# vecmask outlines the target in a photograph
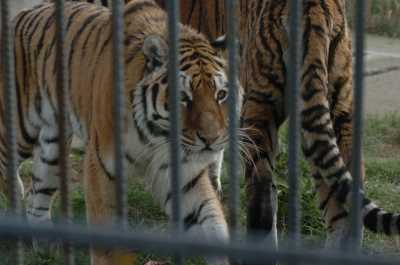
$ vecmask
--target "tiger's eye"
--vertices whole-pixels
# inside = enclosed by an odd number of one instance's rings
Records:
[[[189,104],[191,100],[189,96],[188,96],[186,92],[182,91],[181,92],[181,103],[186,106],[187,105]]]
[[[217,101],[224,101],[222,100],[226,99],[227,95],[227,91],[223,90],[219,90],[221,91],[218,91],[217,96]]]

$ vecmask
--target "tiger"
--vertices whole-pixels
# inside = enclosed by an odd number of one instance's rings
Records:
[[[351,187],[352,179],[350,165],[352,161],[353,83],[352,46],[350,33],[346,17],[345,1],[335,0],[320,1],[314,0],[303,1],[303,57],[301,69],[302,129],[302,150],[310,165],[319,203],[319,207],[323,214],[327,231],[326,248],[339,248],[344,246],[350,237],[350,225],[349,214],[351,202]],[[284,93],[287,85],[287,63],[289,31],[288,22],[288,0],[239,0],[235,11],[238,17],[238,25],[240,82],[245,91],[241,115],[241,126],[250,136],[250,142],[258,146],[249,150],[252,158],[245,161],[245,186],[247,198],[247,231],[262,231],[270,237],[272,245],[277,246],[277,192],[273,177],[276,158],[279,152],[278,137],[279,129],[287,118],[285,97]],[[221,0],[207,1],[181,0],[181,20],[203,32],[218,46],[226,46],[226,18],[225,1]],[[399,214],[388,213],[363,195],[362,217],[364,226],[373,232],[394,235],[400,232]],[[363,161],[361,165],[362,179],[365,176]],[[211,12],[203,10],[216,10]]]
[[[111,0],[68,0],[66,1],[82,2],[93,3],[101,5],[105,7],[110,7],[112,3]],[[44,0],[44,2],[53,2],[53,3],[57,0]],[[131,0],[125,0],[122,2],[127,3]]]
[[[326,248],[338,248],[344,245],[350,236],[350,224],[349,215],[351,200],[351,185],[352,181],[350,165],[352,161],[353,83],[352,46],[350,33],[346,17],[345,1],[335,0],[320,1],[314,0],[303,1],[303,54],[301,84],[301,97],[303,102],[302,119],[302,146],[303,152],[311,167],[311,174],[314,180],[320,208],[323,214],[327,231]],[[263,231],[271,237],[273,244],[277,246],[277,197],[273,174],[276,158],[279,151],[278,138],[279,129],[287,118],[285,97],[289,30],[288,25],[288,0],[239,0],[235,11],[239,22],[240,83],[246,91],[241,114],[241,126],[244,131],[247,127],[252,142],[258,146],[251,151],[252,157],[245,162],[245,183],[247,198],[247,227],[249,231]],[[218,40],[214,43],[217,47],[226,45],[226,26],[225,1],[180,0],[181,21],[206,34],[210,40]],[[363,195],[362,215],[364,226],[374,232],[390,235],[399,233],[399,218],[397,214],[387,213]],[[157,0],[161,6],[166,7],[166,0]],[[361,170],[365,176],[363,162]]]
[[[345,1],[337,0],[308,0],[302,2],[302,49],[300,75],[301,113],[301,125],[302,151],[310,167],[316,190],[328,233],[325,244],[327,248],[339,248],[345,246],[351,237],[349,212],[352,204],[352,140],[354,107],[353,96],[352,44],[345,11]],[[277,246],[277,193],[273,178],[273,173],[278,152],[278,135],[279,129],[287,118],[285,92],[287,84],[289,33],[289,0],[240,0],[238,4],[240,16],[238,39],[241,45],[240,74],[239,78],[245,92],[241,115],[241,128],[250,128],[248,134],[257,147],[257,152],[250,150],[253,163],[246,163],[245,176],[248,214],[247,219],[249,229],[263,231],[270,237],[273,244]],[[395,235],[400,233],[400,219],[398,214],[389,213],[380,208],[362,192],[362,218],[364,226],[374,232]],[[361,165],[362,178],[365,178],[363,161]]]
[[[225,7],[225,1],[217,0],[180,0],[179,3],[181,12],[180,13],[180,19],[182,23],[189,25],[203,34],[211,41],[215,40],[219,37],[225,34],[226,26],[225,15],[224,11]],[[111,5],[109,0],[67,0],[70,1],[76,1],[101,4],[106,7],[110,7]],[[167,0],[155,0],[162,8],[167,9]],[[123,0],[125,4],[131,0]],[[53,3],[56,0],[46,0]],[[220,42],[215,43],[220,45]]]
[[[108,8],[86,3],[65,2],[66,35],[65,50],[67,73],[67,114],[66,145],[69,146],[72,135],[76,135],[85,142],[84,167],[83,171],[87,217],[89,225],[101,225],[110,223],[116,210],[113,129],[113,74],[111,14]],[[185,232],[192,233],[201,232],[206,239],[224,242],[229,240],[228,228],[221,205],[209,174],[213,169],[220,175],[224,149],[228,140],[227,129],[228,119],[226,62],[211,45],[205,36],[180,23],[179,69],[178,80],[181,97],[182,143],[182,183],[179,188],[182,192],[182,213]],[[126,172],[133,175],[144,168],[149,190],[168,216],[172,215],[170,180],[169,135],[170,129],[168,95],[168,53],[167,14],[152,0],[131,0],[124,8],[124,94],[123,161]],[[43,3],[35,7],[20,12],[14,20],[15,76],[18,112],[17,119],[17,134],[18,164],[32,156],[33,161],[31,190],[27,194],[26,217],[30,223],[51,223],[51,199],[59,187],[59,133],[57,124],[58,108],[56,97],[56,59],[54,3]],[[115,264],[115,251],[91,250],[91,265]],[[5,176],[5,128],[0,126],[0,144],[0,175]],[[226,257],[207,258],[208,264],[229,264]],[[242,88],[238,84],[237,113],[241,111]],[[0,98],[0,117],[4,125],[4,101]],[[0,80],[0,90],[5,88]],[[4,69],[0,69],[0,78]]]

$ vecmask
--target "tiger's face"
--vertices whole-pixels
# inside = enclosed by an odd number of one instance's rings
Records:
[[[227,130],[228,126],[228,83],[224,60],[220,58],[208,42],[202,39],[198,42],[181,39],[178,80],[180,97],[182,129],[181,140],[183,144],[183,149],[186,155],[211,152],[215,153],[221,151],[225,146],[228,140]],[[150,37],[145,41],[143,49],[146,59],[146,66],[145,75],[140,85],[138,96],[142,98],[141,103],[145,108],[146,126],[154,141],[160,138],[168,138],[171,127],[168,96],[172,88],[168,87],[168,64],[166,44],[159,37]],[[239,113],[241,102],[241,93],[238,93],[237,109]],[[238,86],[239,91],[242,87]]]

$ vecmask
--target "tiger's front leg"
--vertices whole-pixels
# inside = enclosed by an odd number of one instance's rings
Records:
[[[102,148],[95,145],[99,143],[93,143],[94,139],[88,146],[85,156],[84,165],[84,177],[85,195],[87,219],[90,225],[112,225],[115,217],[116,207],[115,179],[111,171],[108,171],[105,165],[106,160],[103,153],[101,152]],[[136,257],[131,253],[127,253],[116,250],[105,250],[95,249],[91,248],[91,265],[133,265]],[[113,157],[111,154],[108,158]]]
[[[222,186],[221,182],[221,178],[222,166],[224,157],[224,153],[222,150],[220,154],[218,157],[218,159],[209,166],[209,176],[212,184],[217,193],[219,199],[221,200],[223,196]]]
[[[246,161],[246,170],[245,174],[247,203],[247,227],[249,232],[260,232],[265,233],[269,248],[277,248],[278,243],[277,234],[277,192],[273,177],[273,172],[276,156],[278,152],[278,130],[280,125],[283,120],[276,116],[277,113],[281,113],[282,105],[278,106],[269,104],[260,100],[254,100],[249,96],[243,107],[242,124],[243,128],[248,134],[255,145],[257,149],[250,149],[251,159]],[[273,260],[270,264],[276,264]]]
[[[192,234],[200,234],[205,236],[205,238],[211,242],[219,242],[223,243],[228,242],[229,238],[228,227],[226,222],[221,204],[210,180],[208,168],[204,168],[198,175],[191,178],[184,178],[185,180],[181,189],[182,191],[182,213],[184,224],[184,232]],[[222,265],[229,264],[227,257],[208,257],[206,260],[208,264],[217,265]],[[170,191],[165,195],[164,206],[169,217],[171,218],[172,214],[172,196]],[[155,185],[159,185],[164,182],[160,181]]]

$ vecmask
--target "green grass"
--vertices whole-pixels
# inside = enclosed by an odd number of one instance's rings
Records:
[[[400,0],[365,0],[370,2],[370,9],[368,13],[367,11],[368,16],[366,20],[366,30],[371,33],[382,35],[390,37],[399,38],[400,36]],[[346,2],[348,17],[349,22],[352,27],[353,23],[353,18],[354,12],[353,7],[356,0],[348,0]]]
[[[364,151],[366,170],[366,178],[365,185],[368,196],[389,210],[400,211],[400,160],[400,114],[393,113],[382,116],[371,116],[366,118],[364,133]],[[131,225],[148,226],[163,230],[167,230],[167,218],[154,201],[149,193],[145,191],[143,178],[131,178],[129,182],[128,196],[129,212],[129,221]],[[325,231],[320,212],[316,206],[316,200],[313,190],[313,184],[310,179],[307,164],[302,158],[300,164],[301,203],[302,213],[301,230],[305,239],[320,243],[325,237]],[[279,205],[278,220],[280,233],[285,236],[287,228],[287,195],[288,191],[286,179],[287,175],[287,129],[284,125],[280,133],[280,139],[281,151],[277,160],[275,175],[279,193]],[[364,245],[368,252],[397,255],[399,244],[395,239],[366,232],[365,236]],[[85,224],[85,209],[83,189],[79,182],[74,185],[71,195],[74,215],[76,222]],[[42,255],[34,254],[27,246],[26,259],[28,265],[52,265],[61,264],[60,253],[56,251],[49,255]],[[243,228],[246,224],[244,182],[241,178],[241,188],[240,222]],[[3,243],[0,247],[0,265],[9,265],[7,253],[10,249],[9,245]],[[83,265],[89,264],[87,251],[80,249],[77,253],[77,265]],[[31,171],[31,163],[27,162],[21,167],[20,174],[28,184]],[[81,155],[75,153],[71,156],[74,166],[74,174],[80,174],[79,166]],[[166,260],[171,258],[155,256],[149,253],[139,255],[140,264],[151,258]],[[224,203],[227,204],[226,194],[229,181],[225,175],[222,180],[225,193]],[[7,204],[4,195],[0,193],[0,207],[4,208]],[[55,217],[57,221],[59,210],[59,203],[57,198],[54,208]],[[201,260],[193,259],[189,264],[201,264]]]

